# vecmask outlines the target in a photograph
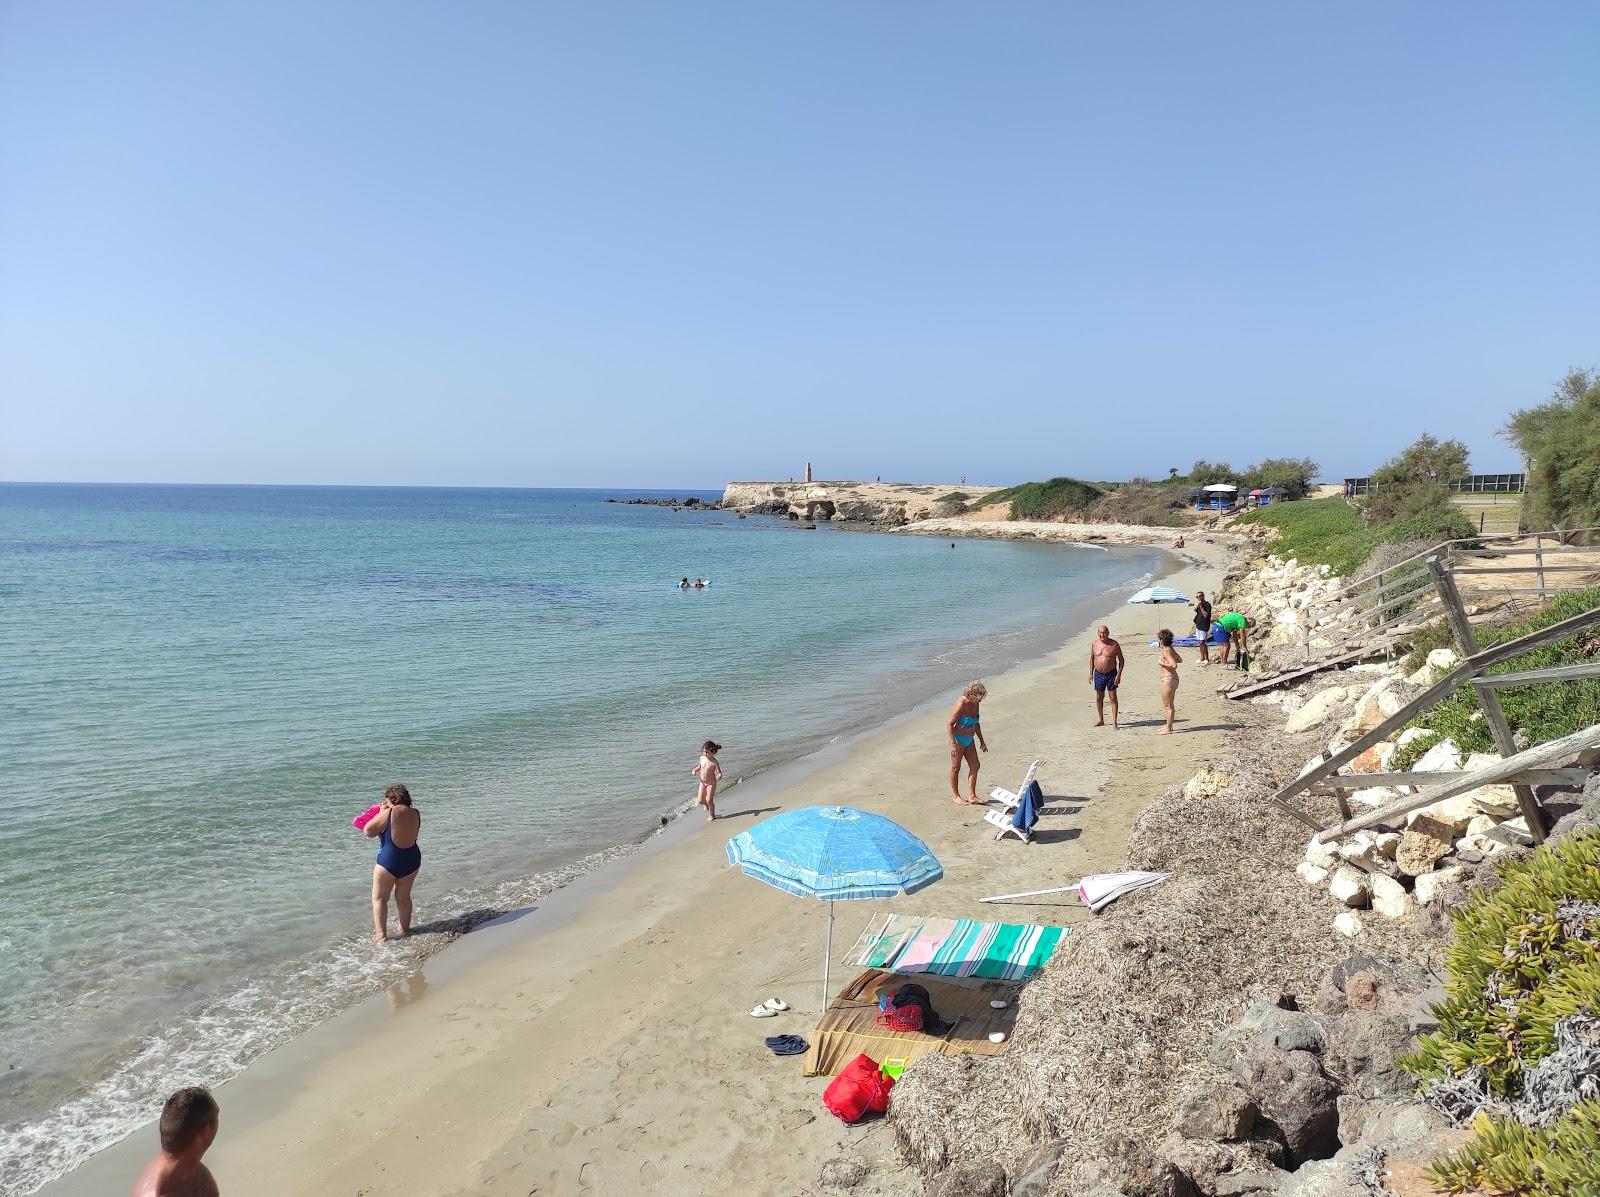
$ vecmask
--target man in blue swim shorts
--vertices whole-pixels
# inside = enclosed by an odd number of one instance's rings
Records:
[[[1102,625],[1097,629],[1096,639],[1091,643],[1090,677],[1095,693],[1097,719],[1094,726],[1103,726],[1105,698],[1109,695],[1110,699],[1112,727],[1118,728],[1118,709],[1117,690],[1126,664],[1120,644],[1111,638],[1108,626]]]

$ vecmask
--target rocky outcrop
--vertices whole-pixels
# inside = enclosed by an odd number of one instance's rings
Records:
[[[939,514],[940,505],[952,496],[966,496],[955,503],[978,498],[995,488],[967,485],[920,485],[821,481],[817,482],[739,482],[727,484],[720,506],[747,514],[777,515],[796,520],[846,522],[898,527]]]

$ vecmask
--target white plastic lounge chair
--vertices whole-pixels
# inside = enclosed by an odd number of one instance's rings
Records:
[[[1015,808],[1021,801],[1020,796],[1034,779],[1038,768],[1041,762],[1036,758],[1028,767],[1022,780],[1015,792],[1006,789],[1002,787],[995,787],[991,792],[989,801],[999,801],[1008,811]]]
[[[1031,834],[1014,826],[1013,822],[1015,805],[1014,804],[1007,810],[986,810],[983,820],[999,829],[995,837],[996,841],[1003,839],[1006,834],[1016,835],[1023,843],[1031,843]]]

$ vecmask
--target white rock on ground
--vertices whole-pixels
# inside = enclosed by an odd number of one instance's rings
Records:
[[[1399,791],[1391,787],[1380,787],[1363,788],[1350,793],[1349,798],[1353,804],[1369,807],[1375,809],[1396,800],[1399,796]]]
[[[1330,874],[1328,869],[1304,860],[1296,866],[1296,875],[1306,884],[1314,887],[1319,886],[1326,882]]]
[[[1413,905],[1411,896],[1400,883],[1387,876],[1376,874],[1368,878],[1373,910],[1389,919],[1399,919],[1410,915]]]
[[[1447,647],[1443,647],[1432,650],[1427,654],[1426,661],[1429,667],[1442,673],[1450,671],[1459,663],[1460,658],[1455,651]]]
[[[1450,771],[1459,771],[1462,763],[1462,757],[1459,749],[1451,739],[1446,738],[1431,746],[1412,767],[1413,771],[1427,772]]]
[[[1305,705],[1291,715],[1284,726],[1287,733],[1296,734],[1307,731],[1325,721],[1347,697],[1346,688],[1335,686],[1319,692],[1308,699]]]
[[[1406,813],[1407,828],[1425,817],[1447,826],[1454,835],[1465,835],[1472,819],[1480,813],[1467,795],[1458,795]]]
[[[1334,918],[1333,925],[1335,930],[1346,937],[1353,938],[1359,935],[1363,928],[1362,922],[1358,914],[1353,911],[1345,911]]]
[[[1338,863],[1337,853],[1324,844],[1320,843],[1313,837],[1307,844],[1303,855],[1306,863],[1325,870],[1332,870]]]
[[[1360,907],[1367,903],[1370,893],[1366,875],[1347,865],[1339,868],[1334,872],[1329,888],[1333,897],[1347,906]]]
[[[1517,815],[1520,809],[1514,790],[1509,784],[1495,784],[1481,787],[1464,795],[1482,812],[1502,818],[1509,818]],[[1502,758],[1496,753],[1474,753],[1464,761],[1463,770],[1470,771],[1498,764]]]
[[[1380,853],[1389,860],[1393,860],[1397,853],[1402,836],[1397,832],[1378,832],[1375,836],[1376,845]]]
[[[1431,904],[1437,897],[1444,886],[1464,872],[1461,866],[1452,866],[1420,875],[1416,879],[1413,894],[1414,900],[1421,905]]]
[[[1397,747],[1406,747],[1418,739],[1432,734],[1428,729],[1419,727],[1406,728],[1400,733],[1395,742]]]

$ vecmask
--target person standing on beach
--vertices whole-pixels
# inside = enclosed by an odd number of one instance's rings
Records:
[[[1157,734],[1170,735],[1174,732],[1175,712],[1175,696],[1179,681],[1178,667],[1182,662],[1181,656],[1173,646],[1174,635],[1169,629],[1161,629],[1158,633],[1158,642],[1161,647],[1159,660],[1161,696],[1166,718],[1165,728]]]
[[[1210,664],[1209,645],[1212,620],[1212,604],[1207,600],[1203,591],[1198,591],[1194,612],[1194,625],[1199,645],[1200,660],[1202,664]]]
[[[407,786],[396,784],[387,788],[381,808],[361,829],[367,838],[379,838],[380,844],[373,871],[372,910],[375,942],[382,943],[387,940],[388,897],[393,894],[399,921],[399,932],[402,937],[410,933],[413,910],[411,894],[416,875],[421,866],[421,853],[417,841],[420,834],[421,814],[414,808]]]
[[[698,763],[690,772],[699,779],[697,802],[707,813],[707,821],[716,821],[715,798],[717,786],[724,773],[716,756],[721,746],[714,741],[708,740],[703,743]]]
[[[1117,692],[1125,666],[1125,660],[1120,643],[1111,638],[1108,626],[1102,624],[1097,630],[1097,638],[1091,643],[1090,680],[1095,692],[1097,718],[1094,726],[1104,726],[1104,705],[1108,694],[1110,699],[1112,727],[1118,728],[1118,703]]]
[[[951,752],[950,781],[953,801],[958,804],[984,805],[977,795],[977,779],[980,766],[979,749],[986,753],[988,749],[981,726],[980,705],[987,692],[986,687],[980,682],[974,681],[966,686],[955,704],[947,724]],[[960,770],[963,761],[967,764],[970,798],[962,799],[959,788]]]
[[[219,1197],[219,1188],[209,1169],[202,1162],[202,1157],[215,1139],[220,1123],[219,1107],[209,1091],[201,1086],[179,1089],[166,1101],[159,1123],[161,1151],[144,1169],[133,1186],[131,1197]]]

